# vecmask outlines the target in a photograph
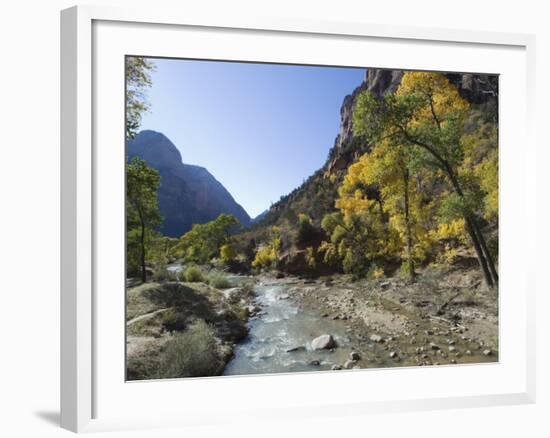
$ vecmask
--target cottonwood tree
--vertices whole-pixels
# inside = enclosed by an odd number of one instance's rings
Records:
[[[339,198],[335,205],[345,213],[358,213],[362,210],[380,209],[379,217],[386,222],[385,226],[390,229],[386,231],[380,240],[380,244],[388,256],[399,255],[404,262],[403,268],[412,282],[415,278],[415,260],[423,260],[432,243],[430,216],[433,212],[433,202],[429,202],[418,189],[419,181],[423,176],[421,170],[416,168],[410,149],[400,144],[395,144],[386,139],[371,147],[370,151],[361,156],[349,169],[339,189]]]
[[[230,232],[240,225],[239,221],[235,216],[228,214],[220,214],[217,218],[204,224],[194,224],[191,230],[180,237],[177,247],[177,251],[186,262],[205,263],[209,261],[220,254],[221,247],[229,243]]]
[[[336,204],[340,211],[325,215],[320,225],[330,240],[322,242],[318,250],[325,264],[332,266],[341,265],[344,272],[353,274],[357,278],[365,277],[375,267],[378,260],[385,258],[388,246],[383,244],[383,242],[395,241],[394,236],[390,236],[386,231],[384,225],[377,210],[373,208],[355,208],[348,202],[346,205]],[[345,202],[350,200],[339,198]]]
[[[157,191],[160,184],[160,177],[157,170],[147,166],[144,160],[134,157],[131,162],[127,164],[126,175],[127,231],[127,247],[128,257],[132,256],[132,249],[136,249],[141,278],[142,282],[146,282],[146,263],[148,255],[148,250],[151,245],[148,238],[155,234],[154,230],[161,222],[161,218],[158,207],[157,195]]]
[[[416,159],[426,167],[444,175],[450,186],[454,196],[449,196],[447,202],[449,209],[463,216],[467,232],[472,242],[486,282],[490,286],[498,285],[498,274],[494,262],[479,224],[478,210],[479,197],[460,177],[459,170],[464,160],[464,146],[461,140],[464,133],[464,121],[470,106],[459,94],[455,86],[442,74],[425,72],[406,72],[396,94],[389,93],[380,99],[368,92],[363,92],[358,98],[354,115],[354,132],[367,137],[371,144],[375,144],[387,139],[391,142],[413,148]]]

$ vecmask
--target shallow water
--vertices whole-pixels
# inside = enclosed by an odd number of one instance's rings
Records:
[[[180,261],[178,261],[171,264],[168,264],[166,268],[168,270],[166,271],[177,273],[182,271],[182,265]]]
[[[256,286],[257,302],[263,307],[260,315],[249,322],[249,334],[247,338],[235,347],[234,357],[225,368],[224,375],[233,375],[328,370],[335,364],[342,364],[347,360],[350,350],[349,344],[350,340],[346,333],[344,324],[340,321],[334,321],[307,310],[300,309],[292,300],[287,298],[286,290],[288,286],[281,284],[266,284]],[[311,340],[323,334],[331,334],[336,340],[338,347],[332,351],[327,350],[315,351],[311,350]],[[288,352],[288,350],[297,347],[306,347],[303,351]],[[320,361],[319,365],[312,364],[311,361]]]

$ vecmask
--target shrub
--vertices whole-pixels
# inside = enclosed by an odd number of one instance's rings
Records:
[[[257,252],[253,262],[252,263],[252,267],[257,268],[274,268],[278,258],[281,241],[280,237],[274,237],[268,245],[261,247]]]
[[[153,280],[157,282],[166,281],[172,281],[177,279],[177,273],[168,270],[165,264],[155,269],[154,273],[153,274]]]
[[[185,331],[177,334],[163,346],[160,359],[160,377],[165,378],[196,377],[217,375],[223,370],[223,362],[219,351],[218,344],[213,329],[202,320],[199,320]]]
[[[221,246],[220,251],[220,256],[223,262],[226,263],[233,261],[237,256],[237,253],[231,244],[225,244]]]
[[[182,313],[173,308],[171,308],[162,313],[162,318],[161,316],[162,324],[163,328],[170,332],[179,331],[183,331],[186,326],[186,316]]]
[[[203,272],[197,267],[195,266],[190,266],[185,269],[185,270],[181,272],[181,280],[187,282],[204,282],[205,280]]]
[[[442,249],[437,259],[440,263],[447,265],[452,265],[455,261],[458,255],[458,250],[447,243]]]
[[[372,264],[368,271],[367,277],[373,279],[379,279],[383,277],[384,275],[384,270],[376,265]]]
[[[159,354],[158,347],[154,347],[144,351],[141,354],[129,356],[127,362],[127,369],[126,378],[129,380],[142,380],[158,378],[159,366]]]
[[[220,289],[226,289],[230,287],[231,287],[231,283],[223,273],[216,271],[212,271],[208,276],[208,281],[209,285],[215,288]]]
[[[305,260],[310,269],[315,269],[317,265],[317,263],[315,255],[315,249],[312,247],[307,247],[306,249]]]

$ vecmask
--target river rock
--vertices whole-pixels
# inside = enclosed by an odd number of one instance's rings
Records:
[[[492,355],[492,351],[489,349],[487,349],[483,351],[483,353],[485,356],[489,356]]]
[[[383,342],[383,340],[382,336],[375,334],[374,334],[370,336],[370,340],[373,342],[379,343]]]
[[[350,354],[350,360],[355,361],[357,361],[361,359],[361,357],[359,353],[355,351],[352,351]]]
[[[252,304],[247,307],[248,314],[251,316],[253,316],[257,314],[262,310],[260,306]]]
[[[306,349],[306,347],[304,346],[297,346],[286,350],[287,353],[301,351],[305,351]]]
[[[332,348],[336,347],[336,343],[332,335],[328,334],[324,334],[314,339],[311,344],[313,350],[331,349]]]
[[[229,303],[233,304],[237,303],[242,299],[243,299],[245,294],[243,289],[240,287],[235,287],[224,290],[223,293],[228,301]]]
[[[351,360],[349,360],[345,362],[343,367],[345,368],[343,369],[351,369],[355,366],[355,362]]]
[[[309,362],[309,365],[314,366],[320,366],[320,361],[318,360],[313,360]]]
[[[338,365],[333,365],[331,368],[331,370],[342,370],[342,366]]]

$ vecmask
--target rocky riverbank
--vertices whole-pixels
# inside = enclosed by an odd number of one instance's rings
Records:
[[[410,284],[399,278],[353,281],[348,276],[342,275],[316,280],[302,280],[291,285],[288,290],[289,296],[304,308],[317,310],[322,318],[343,321],[349,334],[351,353],[347,362],[338,365],[334,368],[367,368],[393,366],[432,365],[491,362],[498,362],[498,292],[485,288],[476,269],[444,270],[430,269],[420,273],[416,283]]]
[[[245,338],[248,332],[248,319],[260,310],[254,303],[253,280],[245,278],[239,282],[239,286],[226,289],[218,289],[201,282],[190,283],[173,281],[147,283],[127,289],[127,380],[133,380],[220,375],[232,357],[235,344]]]
[[[191,283],[172,281],[146,284],[129,288],[127,298],[127,351],[129,380],[161,378],[263,373],[476,363],[498,361],[498,293],[483,286],[477,269],[430,269],[420,272],[416,282],[411,284],[398,277],[355,281],[346,275],[336,275],[313,280],[266,275],[232,278],[232,287],[218,289],[202,282]]]

